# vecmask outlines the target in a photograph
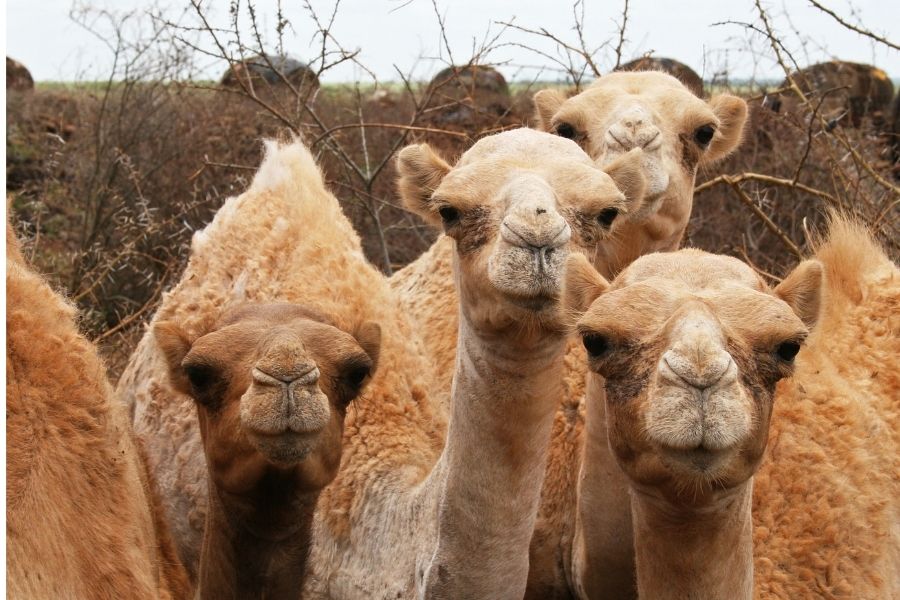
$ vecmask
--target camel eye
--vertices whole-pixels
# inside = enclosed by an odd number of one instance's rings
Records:
[[[574,127],[570,124],[565,122],[560,124],[556,128],[556,134],[561,137],[568,139],[574,139],[576,136],[576,131]]]
[[[369,374],[369,367],[357,367],[353,368],[346,373],[344,377],[348,384],[357,390],[361,386],[365,379]]]
[[[793,361],[800,349],[800,343],[792,341],[788,341],[780,344],[776,349],[776,353],[781,360],[789,363]]]
[[[605,228],[609,228],[618,215],[620,211],[616,208],[608,208],[601,211],[597,217],[597,221],[601,226]]]
[[[707,146],[712,139],[715,133],[714,127],[710,125],[704,125],[697,128],[694,133],[694,138],[698,145],[702,147]]]
[[[201,396],[209,390],[215,380],[216,374],[214,369],[205,365],[188,365],[184,367],[184,372],[191,384],[191,388],[196,396]]]
[[[590,358],[597,358],[606,353],[609,348],[609,343],[606,337],[593,333],[582,335],[583,344]]]
[[[443,221],[444,227],[450,227],[458,223],[461,215],[457,209],[448,205],[446,205],[441,207],[438,211]]]

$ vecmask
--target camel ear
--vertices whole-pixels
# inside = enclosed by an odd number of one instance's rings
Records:
[[[742,140],[744,127],[747,119],[748,109],[746,102],[741,98],[728,94],[720,94],[710,99],[708,103],[719,121],[719,126],[709,146],[701,159],[702,163],[707,164],[720,160],[729,154],[739,146]]]
[[[566,99],[563,93],[558,90],[552,89],[545,89],[537,92],[533,97],[535,108],[534,120],[536,129],[549,132],[553,117]]]
[[[443,179],[451,171],[451,166],[436,153],[432,149],[428,144],[417,144],[404,147],[398,155],[397,166],[399,175],[398,184],[399,193],[407,209],[419,215],[433,225],[440,226],[442,221],[437,212],[439,207],[432,200],[432,195]]]
[[[357,328],[354,335],[357,341],[372,361],[372,366],[370,370],[370,376],[374,375],[377,368],[380,352],[382,336],[381,327],[377,322],[371,321],[366,321]]]
[[[818,319],[820,308],[824,273],[822,264],[816,260],[807,260],[802,262],[773,290],[776,296],[785,301],[811,331]]]
[[[634,148],[603,167],[604,171],[611,177],[621,192],[625,195],[628,205],[628,211],[633,212],[640,208],[646,193],[647,181],[642,164],[643,152],[640,148]]]
[[[190,350],[192,344],[190,339],[181,327],[170,321],[160,321],[154,325],[152,330],[155,340],[162,352],[167,365],[171,384],[177,390],[190,396],[191,388],[190,383],[184,370],[181,365],[184,359]]]
[[[601,276],[582,253],[571,253],[567,260],[565,277],[562,296],[564,309],[568,313],[579,317],[587,311],[596,298],[609,288],[609,283]]]

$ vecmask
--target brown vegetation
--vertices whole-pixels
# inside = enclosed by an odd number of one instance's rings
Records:
[[[183,267],[190,237],[228,197],[241,192],[261,158],[260,138],[298,134],[310,144],[350,219],[362,236],[365,253],[376,266],[388,273],[411,261],[433,241],[433,233],[399,205],[394,187],[394,153],[407,142],[426,141],[452,159],[486,133],[530,123],[533,92],[546,86],[536,82],[515,87],[503,110],[485,109],[476,93],[440,98],[449,88],[477,91],[471,72],[489,62],[490,45],[499,41],[490,39],[469,61],[454,61],[457,80],[427,87],[398,72],[399,85],[326,86],[315,95],[289,81],[275,86],[244,85],[227,90],[186,80],[183,54],[169,47],[117,45],[123,55],[108,83],[64,89],[39,87],[34,93],[10,92],[7,101],[8,196],[17,230],[26,240],[25,254],[83,309],[83,328],[109,354],[115,371],[128,355],[139,327],[152,313],[163,290],[172,285]],[[872,227],[894,258],[900,255],[900,193],[891,174],[896,168],[889,137],[863,115],[859,129],[832,126],[821,105],[822,96],[807,96],[788,79],[788,93],[797,96],[797,109],[778,114],[762,109],[766,93],[754,86],[731,90],[747,98],[752,114],[741,149],[712,172],[701,173],[685,242],[711,251],[731,254],[747,260],[776,282],[798,253],[806,251],[810,232],[821,222],[824,207],[841,207]],[[576,5],[576,42],[509,24],[506,32],[552,40],[560,48],[559,68],[578,89],[588,75],[600,75],[601,49],[588,48]],[[263,54],[262,39],[246,41],[232,54],[225,31],[207,31],[208,52],[234,68],[245,57]],[[322,55],[307,62],[318,77],[339,62],[356,61],[356,54],[339,46],[329,31],[330,21],[317,18],[324,39]],[[788,75],[802,67],[782,50],[761,9],[756,27]],[[173,24],[162,22],[156,38],[180,39],[182,51],[200,44]],[[613,59],[620,65],[627,11]],[[446,118],[472,108],[467,119]]]
[[[630,61],[618,67],[617,70],[628,71],[645,71],[649,70],[662,71],[671,74],[681,81],[689,90],[699,97],[703,97],[704,93],[704,83],[701,77],[695,71],[685,64],[673,59],[660,57],[645,56]]]
[[[13,59],[6,57],[6,86],[7,90],[27,91],[34,89],[34,81],[29,71],[24,65]]]

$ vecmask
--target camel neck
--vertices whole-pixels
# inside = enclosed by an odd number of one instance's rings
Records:
[[[455,374],[451,394],[450,420],[447,441],[439,463],[442,475],[438,513],[438,540],[425,581],[427,597],[463,598],[521,597],[524,593],[528,569],[528,550],[538,507],[555,409],[561,393],[560,374],[565,338],[558,334],[524,349],[520,339],[505,342],[502,336],[477,335],[461,314]]]
[[[270,489],[274,481],[253,491],[253,497],[236,498],[221,492],[210,483],[210,501],[201,553],[198,595],[199,600],[225,599],[296,599],[302,586],[310,544],[313,515],[319,493]]]
[[[751,515],[752,479],[745,484],[701,509],[677,507],[662,499],[635,491],[632,496],[638,586],[639,596],[643,598],[680,599],[738,600],[751,598],[753,589],[752,520]]]
[[[598,374],[588,374],[585,396],[585,417],[584,436],[577,495],[577,508],[573,546],[573,569],[575,585],[582,597],[597,598],[637,598],[629,480],[617,463],[609,444],[606,415],[605,380]]]

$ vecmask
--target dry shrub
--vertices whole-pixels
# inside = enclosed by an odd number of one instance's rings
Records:
[[[845,128],[839,131],[827,131],[817,123],[809,124],[809,114],[776,114],[757,103],[753,103],[744,143],[734,155],[708,172],[700,173],[686,242],[711,251],[730,254],[746,260],[765,273],[779,276],[789,271],[798,259],[794,247],[802,254],[808,253],[810,236],[822,224],[827,209],[832,208],[855,216],[872,228],[895,259],[900,255],[900,215],[897,192],[874,178],[879,176],[890,185],[890,164],[885,155],[888,148],[883,135],[868,120],[858,129]],[[874,174],[857,164],[835,136],[840,134],[852,145]]]
[[[116,71],[108,82],[62,89],[41,87],[29,94],[11,92],[7,98],[8,197],[19,233],[26,239],[26,255],[82,308],[84,331],[103,346],[115,374],[122,365],[164,290],[176,281],[186,261],[191,233],[206,224],[225,199],[243,191],[261,158],[260,138],[299,135],[313,148],[332,188],[361,235],[367,256],[387,274],[415,259],[434,240],[435,233],[397,204],[393,155],[406,144],[425,140],[452,161],[481,136],[529,123],[532,111],[531,96],[542,83],[514,84],[511,101],[500,110],[473,110],[473,93],[451,97],[401,74],[398,84],[326,86],[316,92],[296,89],[289,82],[224,89],[191,81],[189,63],[181,52],[152,53],[153,44],[129,45],[117,28],[125,70]],[[892,180],[886,139],[866,120],[859,129],[833,128],[817,116],[815,96],[789,113],[776,114],[762,107],[763,96],[756,90],[742,89],[752,108],[743,148],[725,162],[699,175],[694,211],[685,243],[746,259],[762,273],[777,279],[805,252],[809,233],[821,223],[825,208],[834,207],[856,215],[875,230],[894,258],[900,257],[900,195]],[[574,43],[551,37],[561,47],[560,67],[576,90],[587,75],[599,73],[597,54],[604,46],[589,49],[583,27],[576,27]],[[318,75],[356,54],[339,46],[329,31],[332,20],[316,18],[324,41],[322,55],[309,63]],[[260,37],[232,52],[227,41],[211,45],[224,67],[268,49]],[[157,44],[163,32],[175,32],[167,44],[189,28],[157,20],[150,40]],[[458,67],[486,64],[490,47],[483,47]],[[627,16],[627,3],[614,58],[620,64]],[[546,32],[510,26],[512,32],[544,36]],[[576,2],[575,19],[585,6]]]

